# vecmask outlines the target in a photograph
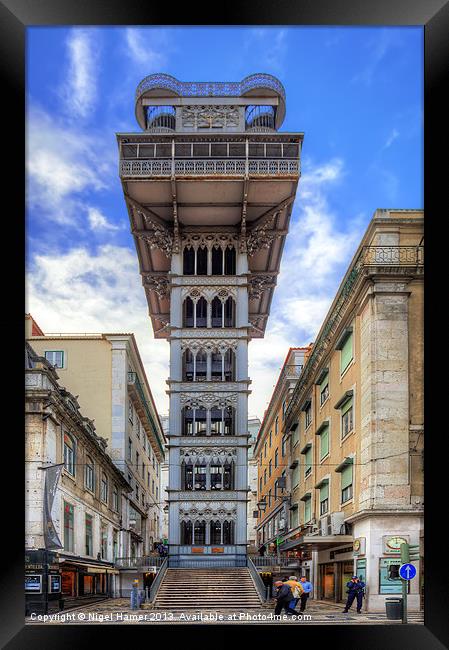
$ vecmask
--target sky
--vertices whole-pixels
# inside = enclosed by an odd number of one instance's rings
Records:
[[[265,336],[249,343],[249,375],[252,380],[248,414],[263,417],[289,347],[304,346],[315,339],[341,281],[374,212],[379,208],[423,208],[423,27],[140,27],[31,27],[27,29],[26,151],[26,308],[45,332],[134,332],[158,411],[168,413],[167,384],[170,345],[164,340],[154,339],[118,172],[117,132],[141,132],[134,115],[134,91],[144,76],[161,71],[184,81],[239,81],[249,74],[264,72],[278,77],[286,89],[286,117],[280,131],[304,132],[302,171]]]

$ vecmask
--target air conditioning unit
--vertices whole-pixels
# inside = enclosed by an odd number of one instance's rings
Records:
[[[320,529],[318,524],[313,524],[311,527],[309,534],[310,535],[319,535],[320,533]]]
[[[331,531],[330,534],[335,535],[345,534],[344,520],[345,516],[345,512],[334,512],[329,516],[330,522],[330,527]]]

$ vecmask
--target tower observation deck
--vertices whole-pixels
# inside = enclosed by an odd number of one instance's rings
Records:
[[[169,505],[169,563],[170,567],[239,566],[246,564],[248,479],[247,474],[248,427],[248,342],[255,337],[263,338],[300,173],[300,157],[303,133],[278,133],[285,115],[285,91],[279,80],[267,74],[250,75],[240,82],[182,82],[164,73],[147,76],[136,89],[136,119],[143,132],[117,134],[120,157],[120,175],[155,337],[170,341],[169,413],[169,483],[166,494]]]

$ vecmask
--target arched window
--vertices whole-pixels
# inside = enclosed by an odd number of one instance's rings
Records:
[[[229,296],[225,303],[224,308],[224,327],[235,327],[235,307],[234,300]]]
[[[196,304],[196,327],[207,327],[207,302],[205,298],[201,296]]]
[[[194,304],[191,298],[187,297],[184,302],[183,317],[183,327],[194,327]]]
[[[197,520],[194,525],[194,539],[193,543],[199,545],[204,545],[206,540],[206,522],[203,520]]]
[[[202,248],[198,248],[196,252],[197,258],[197,264],[196,275],[207,275],[207,262],[208,252],[206,247]]]
[[[181,544],[191,545],[193,543],[192,532],[192,522],[190,521],[181,521]]]
[[[212,302],[211,327],[223,327],[223,304],[221,300],[217,297],[215,297]]]
[[[223,275],[223,250],[219,247],[212,247],[212,275]]]
[[[206,490],[207,476],[207,468],[205,464],[198,465],[198,464],[194,466],[193,476],[194,490]]]
[[[214,381],[234,381],[234,365],[235,355],[232,350],[228,350],[223,353],[219,352],[211,354],[211,379]]]
[[[231,521],[225,520],[223,523],[223,542],[221,542],[225,545],[234,544],[234,528],[235,526],[234,521],[230,520]]]
[[[221,522],[218,520],[212,520],[210,523],[210,544],[221,544]]]
[[[86,456],[85,475],[85,487],[89,490],[93,492],[94,490],[94,462],[90,456]]]
[[[72,476],[75,476],[76,456],[76,447],[74,439],[67,433],[65,431],[63,441],[64,467]]]
[[[195,251],[193,248],[189,248],[185,247],[183,253],[183,275],[194,275],[195,261]]]
[[[228,246],[225,251],[225,266],[224,275],[236,275],[236,252],[234,247],[230,248]]]
[[[197,408],[193,409],[189,407],[185,407],[184,410],[183,420],[184,424],[183,429],[183,435],[190,435],[203,436],[207,434],[207,416],[206,409],[201,409]]]
[[[195,361],[195,381],[205,381],[207,378],[207,354],[202,351],[197,353]]]
[[[181,489],[190,491],[193,490],[193,465],[190,459],[183,461],[181,465]]]

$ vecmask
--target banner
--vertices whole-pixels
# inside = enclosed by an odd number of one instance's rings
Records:
[[[44,504],[43,516],[44,532],[44,544],[46,549],[61,549],[63,546],[59,538],[51,516],[51,511],[60,475],[62,470],[63,464],[55,465],[46,468],[40,468],[45,470]]]

